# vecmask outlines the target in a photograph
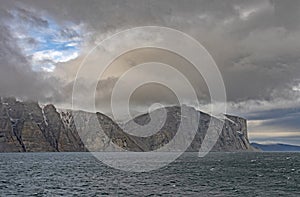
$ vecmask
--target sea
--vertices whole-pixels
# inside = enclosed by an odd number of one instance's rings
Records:
[[[100,161],[89,153],[0,153],[0,196],[127,196],[223,196],[290,196],[300,196],[300,153],[259,152],[257,153],[210,153],[204,157],[198,157],[198,153],[185,153],[173,162],[168,165],[156,170],[148,172],[130,172],[118,170],[108,166]]]

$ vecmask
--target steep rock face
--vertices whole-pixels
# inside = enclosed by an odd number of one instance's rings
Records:
[[[18,101],[14,98],[2,98],[0,104],[0,152],[37,152],[60,151],[84,151],[86,150],[77,133],[65,127],[58,112],[53,105],[48,105],[42,108],[35,102],[22,102]]]
[[[207,114],[197,111],[193,108],[185,106],[183,108],[176,106],[156,110],[148,114],[143,114],[124,124],[124,127],[136,133],[145,132],[141,127],[131,127],[133,122],[141,126],[145,126],[151,121],[151,117],[163,123],[159,130],[151,135],[144,137],[140,137],[124,132],[114,121],[104,114],[99,113],[95,114],[82,111],[58,110],[52,105],[40,106],[35,102],[20,102],[13,98],[2,98],[0,104],[0,152],[28,152],[61,151],[125,151],[153,151],[166,146],[173,144],[172,148],[163,149],[163,151],[183,151],[181,145],[188,144],[188,151],[199,151],[199,150],[206,135],[209,124],[212,123],[212,128],[216,129],[222,126],[222,131],[217,141],[215,142],[212,151],[251,151],[253,150],[248,141],[246,120],[239,117],[226,115],[224,123],[220,120]],[[196,120],[195,136],[190,133]],[[180,127],[184,133],[178,137],[177,132]],[[181,121],[185,121],[185,127],[182,129]],[[163,109],[166,113],[166,117],[165,122],[163,116]],[[193,114],[199,115],[199,119],[194,119]],[[181,113],[181,109],[185,110],[185,117]],[[149,127],[148,129],[156,131],[157,128]]]
[[[56,151],[54,147],[52,147],[43,134],[40,129],[38,125],[33,121],[29,119],[26,119],[23,126],[21,133],[22,135],[22,139],[25,149],[26,152],[51,152]]]
[[[181,121],[185,121],[185,119],[189,119],[193,113],[198,113],[199,122],[197,131],[194,137],[190,132],[186,132],[182,137],[176,138],[173,143],[176,144],[168,151],[183,151],[181,148],[183,144],[188,143],[188,140],[194,139],[186,151],[199,151],[208,129],[210,123],[212,122],[212,127],[219,130],[222,126],[222,132],[220,133],[217,141],[208,142],[214,144],[211,151],[250,151],[254,150],[250,144],[247,135],[247,124],[245,119],[234,116],[226,115],[224,122],[205,113],[201,112],[189,107],[183,106],[188,111],[189,117],[185,117],[181,120],[182,115],[181,112],[181,108],[177,106],[165,108],[167,112],[167,117],[165,123],[157,133],[148,137],[142,137],[130,136],[136,143],[139,147],[143,147],[143,151],[150,151],[155,150],[169,143],[174,137],[180,126]],[[150,120],[150,114],[145,114],[135,118],[127,123],[128,125],[132,120],[140,125],[147,125]],[[186,121],[184,125],[186,125],[183,131],[191,130],[194,128],[191,121]],[[159,117],[158,119],[164,119],[160,117],[160,110],[156,110],[150,113],[154,117]]]
[[[253,150],[250,144],[248,139],[247,128],[247,124],[246,120],[240,117],[226,115],[225,123],[221,134],[214,148],[215,151],[227,151],[248,150]]]
[[[65,128],[66,128],[75,139],[80,142],[79,146],[82,147],[86,146],[86,148],[90,151],[101,151],[108,150],[109,146],[110,139],[103,132],[99,132],[99,126],[98,128],[99,123],[96,114],[88,113],[90,112],[79,111],[75,111],[73,112],[69,110],[60,110],[60,115]],[[77,120],[77,125],[75,125],[75,120]]]
[[[97,152],[100,151],[122,151],[124,148],[129,147],[134,151],[143,151],[130,137],[130,136],[123,132],[115,122],[107,116],[103,114],[99,113],[94,114],[82,111],[74,111],[74,112],[66,110],[67,111],[61,111],[61,117],[66,128],[78,136],[89,151]],[[77,126],[74,121],[77,119]]]
[[[47,125],[45,131],[45,133],[48,139],[52,142],[51,144],[56,150],[61,151],[67,152],[78,151],[83,151],[84,149],[83,145],[80,140],[80,138],[76,135],[74,133],[70,128],[66,127],[65,126],[62,120],[60,115],[57,111],[55,107],[52,105],[48,105],[43,108],[43,112],[46,119]]]
[[[27,152],[41,152],[56,151],[55,147],[51,146],[51,140],[49,140],[45,134],[45,130],[47,126],[45,121],[44,118],[41,107],[35,102],[24,102],[24,108],[25,110],[23,126],[21,132],[22,142],[24,145],[26,153]]]
[[[125,127],[127,131],[133,130],[134,133],[140,133],[144,126],[147,126],[148,131],[152,132],[152,130],[157,131],[152,135],[145,137],[130,136],[135,141],[138,146],[142,147],[144,151],[150,151],[157,150],[163,147],[168,143],[172,142],[172,147],[166,148],[160,151],[183,151],[184,144],[190,144],[189,141],[193,139],[192,133],[187,132],[183,132],[183,135],[175,137],[180,128],[180,125],[182,116],[181,112],[181,108],[177,106],[167,107],[162,109],[158,109],[154,111],[149,114],[144,114],[133,119],[125,124]],[[181,128],[184,131],[188,131],[194,129],[191,121],[193,114],[197,113],[197,111],[190,107],[186,107],[182,110],[185,110],[185,115],[189,114],[187,118],[183,117],[182,121],[184,122],[185,128]],[[136,123],[143,127],[132,127],[132,122]],[[151,117],[153,117],[154,124],[151,123]]]
[[[13,132],[13,126],[7,112],[7,110],[5,106],[6,105],[1,102],[0,103],[0,152],[21,152],[23,149],[15,134]]]
[[[22,151],[26,151],[22,139],[21,131],[23,127],[25,119],[26,114],[25,113],[24,104],[21,102],[16,101],[16,99],[14,98],[6,98],[2,99],[3,108],[5,108],[6,114],[9,117],[12,128],[12,132],[16,138],[22,148]]]

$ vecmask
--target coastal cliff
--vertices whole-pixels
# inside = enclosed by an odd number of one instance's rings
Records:
[[[164,124],[159,131],[152,135],[147,137],[138,137],[124,132],[112,119],[105,115],[100,113],[94,114],[88,112],[80,111],[73,112],[69,110],[57,110],[54,105],[41,106],[36,102],[24,102],[18,101],[14,98],[1,98],[0,107],[0,152],[72,152],[95,151],[153,151],[167,144],[173,139],[180,124],[181,113],[181,108],[177,106],[169,107],[165,108],[167,113],[166,120]],[[250,144],[247,135],[247,124],[245,119],[239,117],[226,115],[222,131],[212,150],[213,151],[250,151],[254,150]],[[188,106],[187,109],[194,113],[198,113],[200,118],[197,131],[192,142],[186,151],[199,151],[200,148],[211,120],[215,118],[215,122],[222,121],[202,112],[198,111]],[[161,108],[148,114],[143,114],[124,124],[125,128],[129,126],[133,121],[140,125],[146,125],[150,120],[150,116],[160,118],[161,112]],[[183,138],[175,140],[175,144],[185,143],[185,139],[194,137],[188,135]],[[83,125],[75,125],[74,118],[81,118]],[[96,123],[100,124],[103,132],[99,132]],[[186,130],[189,130],[189,124],[187,124]]]

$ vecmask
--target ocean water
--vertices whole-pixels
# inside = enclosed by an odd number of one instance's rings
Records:
[[[167,166],[155,171],[140,173],[126,172],[117,170],[107,166],[100,162],[89,153],[4,153],[0,155],[0,196],[300,196],[300,153],[211,153],[203,158],[199,158],[196,153],[186,153],[175,161]]]

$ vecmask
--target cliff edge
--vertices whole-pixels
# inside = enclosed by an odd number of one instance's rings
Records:
[[[105,115],[100,113],[94,114],[88,112],[80,111],[73,112],[69,110],[57,110],[54,105],[50,104],[42,107],[36,102],[24,102],[18,101],[14,98],[1,98],[0,103],[0,152],[72,152],[95,151],[121,151],[125,150],[132,151],[153,151],[167,144],[173,139],[180,124],[181,116],[181,107],[177,106],[168,107],[164,108],[167,114],[165,122],[157,133],[147,137],[138,137],[124,132],[112,119]],[[213,151],[252,151],[256,150],[249,143],[247,131],[247,123],[245,119],[235,116],[226,115],[225,121],[220,135],[212,150]],[[199,151],[211,120],[214,119],[215,124],[220,120],[188,106],[187,109],[194,113],[198,113],[200,118],[197,131],[192,142],[186,151]],[[150,116],[160,118],[162,109],[158,109],[148,114],[143,114],[124,124],[124,127],[130,127],[132,121],[142,126],[147,124],[150,120]],[[179,144],[185,143],[186,139],[193,137],[187,135],[182,138],[177,139],[174,143]],[[81,118],[83,125],[75,125],[74,118]],[[99,132],[96,124],[100,124],[104,132]],[[189,131],[189,123],[184,130]],[[138,130],[134,132],[144,132]],[[186,117],[187,121],[191,118]],[[134,130],[138,128],[130,128]]]

